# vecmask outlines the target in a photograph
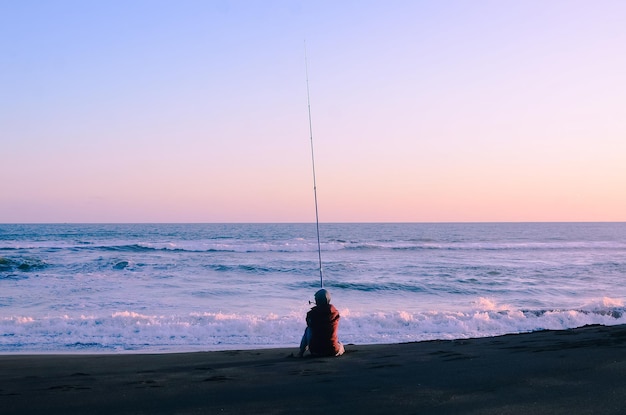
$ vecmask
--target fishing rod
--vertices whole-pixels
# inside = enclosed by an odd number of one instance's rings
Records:
[[[310,137],[311,155],[313,178],[313,184],[315,207],[316,227],[317,237],[320,283],[320,288],[323,288],[323,279],[322,264],[321,247],[319,225],[319,217],[317,191],[315,165],[312,124],[311,110],[309,86],[308,63],[306,49],[306,40],[304,45],[305,63],[306,82],[307,90],[307,97],[308,113]]]

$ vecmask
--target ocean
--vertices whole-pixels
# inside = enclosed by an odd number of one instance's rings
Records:
[[[0,224],[0,353],[145,353],[285,347],[296,349],[305,326],[304,318],[320,282],[315,224]],[[624,301],[626,297],[626,223],[440,223],[320,224],[320,228],[324,284],[341,315],[339,338],[345,344],[389,343],[491,336],[548,329],[566,329],[591,324],[626,324]]]

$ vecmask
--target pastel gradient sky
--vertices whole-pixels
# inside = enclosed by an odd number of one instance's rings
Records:
[[[304,40],[307,46],[320,217],[321,222],[560,221],[626,221],[626,2],[621,0],[427,1],[318,1],[0,0],[0,223],[61,222],[308,222],[315,221],[307,108]]]

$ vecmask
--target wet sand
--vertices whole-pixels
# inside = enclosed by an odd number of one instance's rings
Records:
[[[357,414],[624,414],[626,402],[626,326],[589,326],[568,331],[547,331],[478,339],[382,345],[346,345],[346,355],[336,358],[294,358],[297,348],[171,354],[133,355],[0,355],[0,414],[318,414],[322,413]]]

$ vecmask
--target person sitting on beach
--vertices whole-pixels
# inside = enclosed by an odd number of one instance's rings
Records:
[[[321,289],[315,293],[315,301],[316,305],[308,312],[306,317],[307,327],[301,341],[298,357],[302,357],[307,349],[314,356],[340,356],[345,352],[344,347],[338,340],[337,330],[340,317],[339,312],[330,302],[331,297],[329,292],[325,289]]]

